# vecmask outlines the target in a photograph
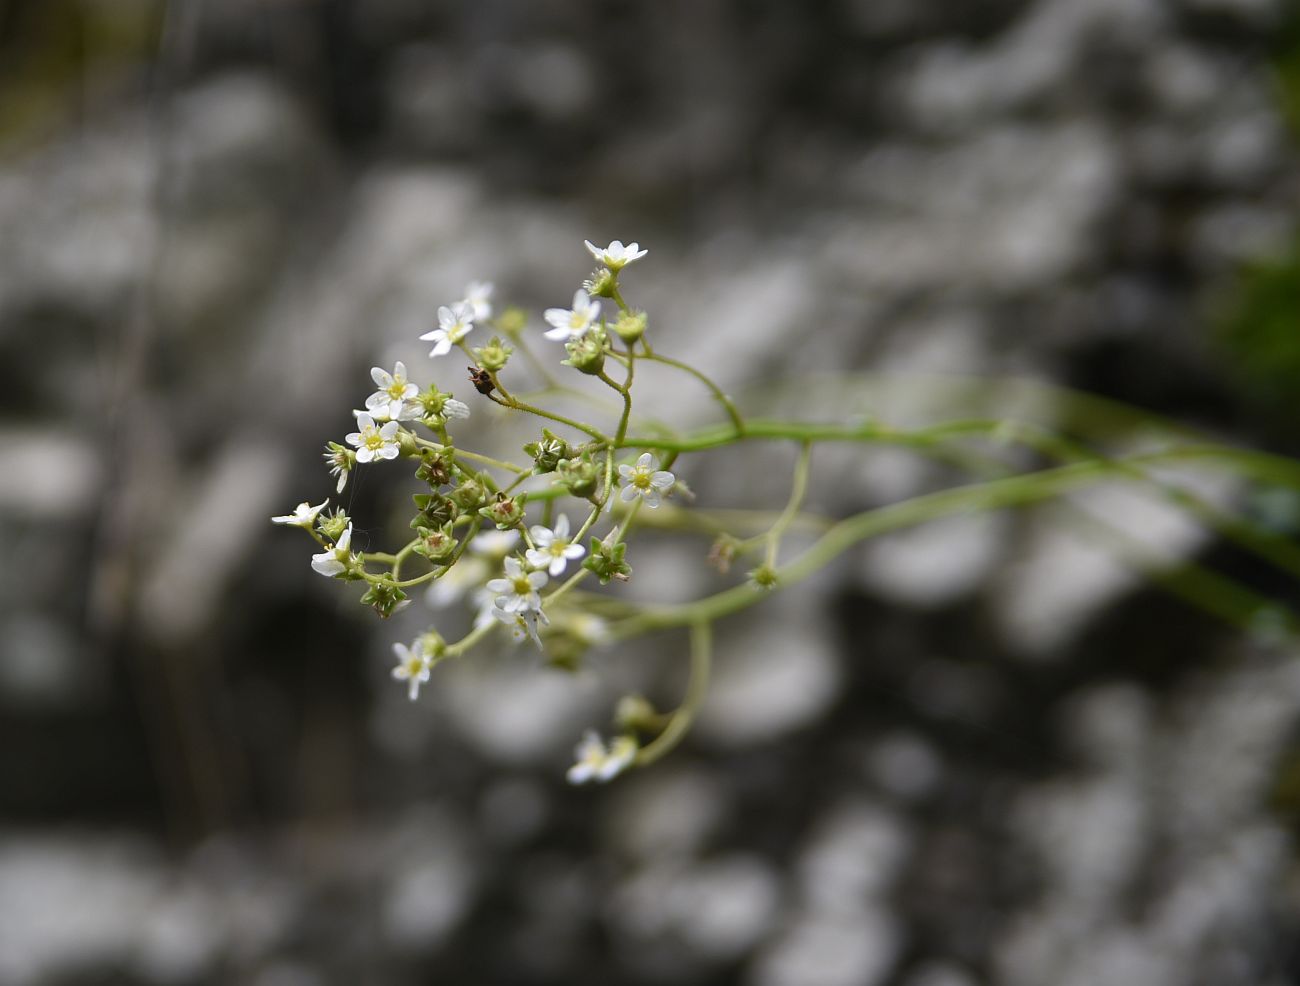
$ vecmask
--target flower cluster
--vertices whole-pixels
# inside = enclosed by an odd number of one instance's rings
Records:
[[[469,417],[470,407],[435,385],[416,382],[404,361],[370,369],[370,391],[354,414],[357,429],[325,447],[324,458],[340,494],[357,468],[405,460],[421,488],[412,498],[411,540],[393,554],[354,550],[354,523],[345,511],[305,502],[273,522],[303,529],[319,544],[311,568],[327,578],[366,583],[361,601],[387,618],[410,602],[406,589],[422,584],[430,607],[440,610],[466,599],[474,613],[467,635],[451,645],[431,629],[413,642],[392,645],[397,662],[390,672],[414,702],[441,657],[459,655],[500,625],[516,640],[531,640],[558,667],[576,667],[585,649],[610,639],[609,624],[583,593],[570,591],[592,574],[602,583],[630,578],[625,538],[639,508],[656,508],[679,487],[676,478],[648,449],[622,462],[637,444],[625,438],[631,421],[633,362],[653,356],[644,338],[646,315],[626,309],[618,285],[619,272],[648,253],[637,244],[615,240],[603,248],[586,241],[587,250],[604,267],[572,295],[571,306],[545,309],[542,337],[565,344],[567,364],[619,391],[624,414],[608,432],[519,400],[501,375],[515,349],[524,349],[532,367],[541,364],[525,339],[526,315],[511,307],[494,318],[492,283],[471,282],[462,298],[437,308],[436,327],[419,336],[435,359],[460,348],[472,361],[471,380],[481,399],[522,415],[547,419],[549,427],[522,448],[525,460],[518,464],[470,451],[453,441],[448,427]],[[634,763],[639,747],[635,735],[626,732],[607,746],[592,732],[580,744],[569,781],[608,780]],[[481,325],[497,331],[489,343],[471,351],[466,340]],[[605,371],[606,362],[627,368],[621,384]],[[566,497],[577,504],[581,519],[555,505]],[[610,316],[602,299],[613,299],[617,310]],[[420,573],[408,576],[406,566],[420,565]]]

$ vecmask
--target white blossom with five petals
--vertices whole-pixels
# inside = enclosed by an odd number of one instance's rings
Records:
[[[393,650],[399,662],[391,671],[391,676],[395,680],[408,682],[408,696],[411,701],[417,700],[420,686],[430,678],[432,663],[429,657],[425,654],[423,644],[417,640],[413,648],[401,643],[394,643]]]
[[[357,411],[356,414],[359,431],[347,435],[345,441],[357,448],[356,456],[357,462],[366,463],[376,459],[390,460],[397,457],[399,452],[396,436],[399,426],[398,421],[390,421],[379,427],[369,413]]]
[[[486,583],[486,588],[495,595],[495,606],[508,613],[516,613],[528,610],[538,610],[542,607],[538,590],[548,582],[547,573],[540,571],[527,572],[522,562],[517,557],[506,557],[504,561],[505,578],[494,579]]]
[[[287,515],[274,516],[270,519],[273,523],[311,528],[314,524],[318,515],[328,503],[328,499],[315,507],[304,501],[297,506],[293,514]]]
[[[419,387],[408,380],[405,363],[397,361],[391,374],[379,367],[372,368],[371,373],[372,380],[378,389],[366,399],[365,406],[375,419],[398,421],[415,417],[419,409],[413,402],[419,392]]]
[[[536,569],[549,571],[550,576],[557,577],[563,574],[569,561],[583,557],[587,551],[581,545],[573,543],[569,538],[570,526],[567,516],[562,514],[557,519],[554,529],[549,529],[541,525],[536,525],[530,528],[530,535],[536,547],[528,549],[525,553],[528,564]]]
[[[438,309],[439,328],[418,337],[423,341],[431,341],[435,344],[429,355],[433,357],[445,355],[474,328],[475,314],[473,306],[468,301],[459,301],[450,306],[443,306]]]
[[[585,290],[580,289],[574,293],[572,309],[552,308],[544,312],[545,321],[553,327],[544,333],[544,337],[551,340],[567,340],[580,337],[586,333],[599,315],[601,303],[590,298]]]
[[[640,248],[638,242],[631,242],[625,246],[620,240],[614,240],[607,246],[603,248],[598,247],[589,240],[585,240],[584,244],[593,257],[599,262],[604,264],[612,271],[617,272],[625,266],[646,255],[648,251]]]
[[[638,459],[635,466],[624,464],[619,466],[620,477],[624,485],[620,495],[622,500],[631,501],[640,497],[648,507],[657,507],[661,501],[662,496],[671,490],[676,481],[673,473],[665,470],[654,470],[655,462],[651,453],[645,452]]]

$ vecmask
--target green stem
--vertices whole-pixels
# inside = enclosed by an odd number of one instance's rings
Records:
[[[775,566],[780,542],[786,530],[797,514],[806,491],[809,475],[810,457],[812,444],[805,440],[801,446],[799,457],[794,472],[791,493],[788,503],[767,536],[767,550],[766,563],[770,566]]]
[[[690,632],[691,650],[691,670],[686,692],[682,704],[672,715],[666,727],[653,741],[637,752],[636,765],[642,767],[652,764],[678,746],[698,714],[706,695],[711,673],[712,641],[711,623],[701,620],[692,623]]]
[[[686,363],[649,351],[647,346],[647,354],[643,358],[670,366],[692,375],[709,389],[716,400],[721,403],[731,422],[735,436],[745,435],[748,426],[729,396],[708,376]]]

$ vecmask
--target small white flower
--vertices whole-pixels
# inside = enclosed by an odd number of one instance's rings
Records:
[[[515,613],[526,610],[537,610],[541,608],[541,602],[538,590],[548,582],[547,573],[538,571],[527,572],[517,557],[507,557],[504,561],[505,578],[494,579],[486,583],[486,588],[494,594],[496,606],[508,613]]]
[[[273,523],[311,528],[315,522],[316,518],[328,503],[328,499],[317,506],[311,506],[308,502],[304,501],[297,506],[293,514],[287,515],[274,516],[270,519]]]
[[[619,473],[624,485],[620,495],[622,500],[631,501],[638,497],[642,498],[648,507],[657,507],[661,500],[661,496],[671,489],[676,481],[673,473],[662,470],[656,471],[652,468],[656,464],[651,453],[645,452],[638,459],[635,467],[625,464],[619,465]]]
[[[566,340],[584,335],[599,315],[601,303],[590,298],[585,290],[579,289],[574,295],[572,309],[552,308],[544,312],[545,321],[553,327],[544,333],[545,338],[553,340]]]
[[[624,735],[616,738],[607,750],[597,733],[588,730],[575,750],[576,763],[567,770],[566,777],[571,784],[581,784],[590,781],[607,782],[632,764],[635,759],[638,748],[635,740],[630,736]]]
[[[513,639],[517,644],[525,639],[531,639],[539,649],[543,648],[539,633],[539,626],[549,626],[550,620],[541,609],[509,612],[494,605],[488,614],[509,627]]]
[[[520,535],[516,530],[501,531],[493,529],[478,534],[469,544],[469,551],[481,557],[499,559],[510,553],[518,543]]]
[[[492,314],[492,306],[490,300],[495,286],[491,282],[481,281],[472,281],[467,287],[464,302],[469,305],[473,313],[473,320],[479,322],[488,320]]]
[[[432,662],[424,650],[422,642],[417,640],[412,648],[400,643],[395,643],[392,648],[399,662],[390,672],[394,680],[403,680],[408,682],[408,694],[411,701],[415,701],[418,697],[420,685],[430,679]]]
[[[398,457],[399,449],[396,439],[399,424],[395,421],[389,421],[378,428],[371,414],[365,412],[356,412],[359,431],[346,435],[346,441],[357,448],[356,457],[358,462],[365,463],[377,458],[389,460]]]
[[[419,393],[419,387],[408,380],[404,363],[398,360],[391,374],[379,367],[372,368],[371,376],[378,390],[369,396],[365,403],[367,410],[378,420],[387,419],[397,421],[414,417],[419,409],[412,402]]]
[[[313,570],[326,577],[333,577],[342,573],[352,566],[353,556],[350,550],[350,543],[352,535],[352,526],[349,524],[333,547],[327,549],[320,553],[313,555],[311,563]]]
[[[451,307],[443,306],[438,309],[439,328],[418,337],[423,341],[433,341],[435,344],[429,355],[433,358],[448,353],[454,345],[458,344],[474,327],[475,312],[469,302],[455,302]]]
[[[625,246],[620,240],[614,240],[606,247],[600,248],[588,240],[584,240],[585,245],[588,250],[597,261],[604,264],[612,271],[617,272],[630,263],[646,255],[648,251],[640,248],[638,242],[632,242]]]
[[[530,527],[530,534],[536,547],[527,550],[525,554],[528,563],[532,568],[549,570],[550,576],[555,577],[562,575],[566,568],[569,560],[581,558],[586,552],[582,546],[574,543],[569,539],[570,525],[566,515],[560,515],[553,530],[540,525]]]

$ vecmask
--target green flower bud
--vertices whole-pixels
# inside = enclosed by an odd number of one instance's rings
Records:
[[[589,498],[595,493],[599,480],[599,469],[587,451],[577,458],[562,459],[557,463],[556,470],[561,483],[574,497]]]
[[[656,734],[664,728],[671,716],[657,712],[653,705],[641,695],[628,695],[621,697],[616,707],[614,719],[622,731]]]
[[[468,512],[476,510],[486,503],[490,495],[490,491],[486,487],[483,482],[472,477],[465,480],[447,496],[462,512]]]
[[[417,643],[431,660],[436,660],[445,654],[447,646],[443,637],[435,629],[431,629],[418,638]]]
[[[647,325],[647,316],[644,311],[622,313],[614,325],[614,330],[622,340],[630,346],[644,335]]]
[[[766,563],[748,573],[749,581],[757,588],[768,590],[775,588],[778,583],[778,575],[774,568]]]
[[[421,449],[417,443],[414,435],[408,431],[403,429],[398,432],[397,439],[400,455],[409,458],[420,457]]]
[[[505,367],[510,356],[514,351],[512,347],[502,342],[498,337],[494,336],[487,345],[473,350],[474,354],[482,368],[495,373],[499,371]]]
[[[411,522],[410,527],[417,531],[421,528],[437,529],[448,525],[460,514],[461,510],[449,497],[439,493],[427,493],[423,494],[413,494],[412,499],[418,512]]]
[[[611,546],[599,539],[593,537],[588,558],[584,562],[582,566],[597,575],[602,585],[607,584],[612,579],[627,581],[632,573],[632,569],[625,561],[626,544],[622,542]]]
[[[454,450],[449,447],[444,447],[436,450],[426,448],[421,451],[421,463],[415,474],[417,478],[427,483],[435,489],[450,483],[452,474],[454,455]]]
[[[566,442],[547,429],[543,429],[541,441],[527,443],[522,450],[534,460],[534,473],[539,475],[554,472],[560,460],[570,457],[572,451]]]
[[[495,322],[497,329],[516,339],[526,326],[527,322],[527,313],[519,307],[512,306],[505,309]]]
[[[407,598],[406,593],[398,587],[384,584],[372,584],[360,600],[362,604],[370,605],[380,617],[387,620]]]
[[[603,267],[596,269],[584,283],[584,288],[591,297],[598,297],[613,298],[616,285],[616,279],[613,273],[608,269]]]
[[[569,365],[587,375],[598,375],[603,369],[605,358],[605,347],[606,337],[599,329],[593,328],[584,335],[566,342],[566,349],[570,358],[561,362],[565,365]]]
[[[418,554],[435,563],[444,563],[454,552],[458,543],[452,531],[450,524],[437,528],[419,527],[415,529],[419,540],[413,550]]]
[[[488,505],[479,509],[478,513],[490,522],[494,523],[498,530],[508,530],[519,526],[525,515],[526,494],[522,494],[517,497],[508,497],[498,492],[496,500]]]
[[[332,543],[337,542],[350,523],[350,517],[341,509],[337,509],[329,514],[318,517],[317,524],[318,529],[323,536]]]

